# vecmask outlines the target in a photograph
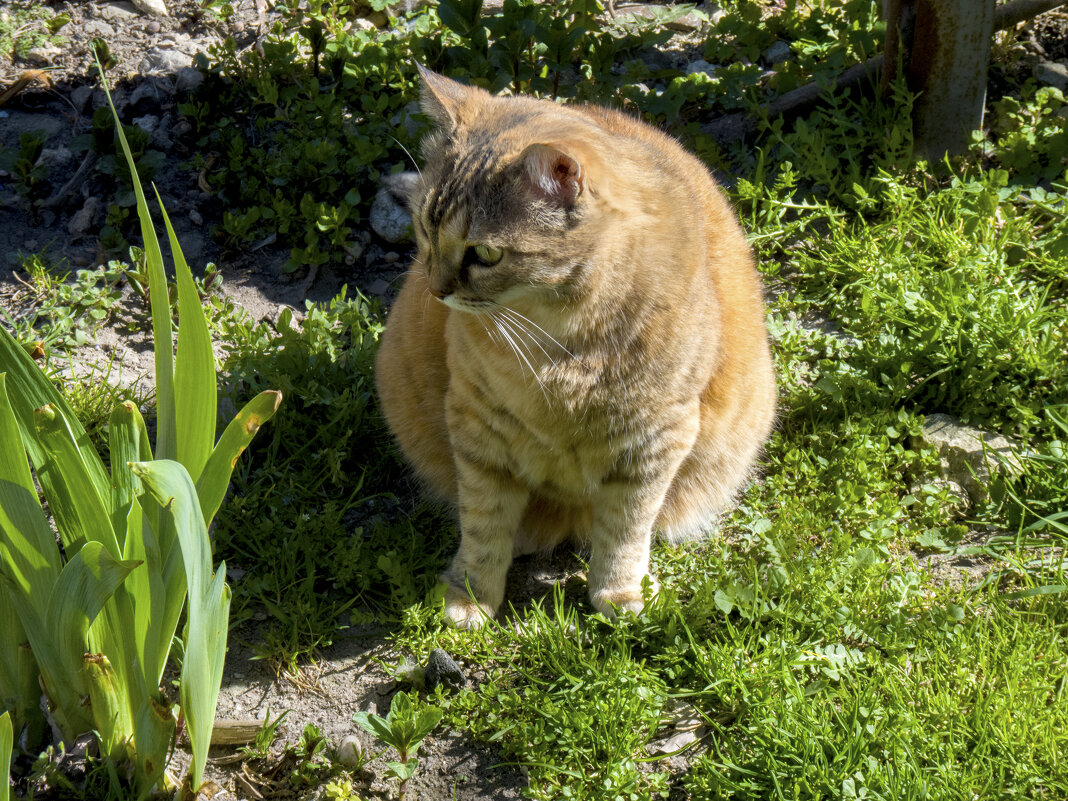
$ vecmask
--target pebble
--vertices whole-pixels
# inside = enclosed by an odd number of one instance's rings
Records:
[[[370,293],[380,298],[385,298],[391,287],[390,282],[382,278],[378,278],[368,288]]]
[[[101,18],[116,21],[121,21],[134,18],[140,16],[140,12],[136,8],[133,3],[126,0],[119,0],[116,2],[109,2],[99,6],[96,9],[96,14]]]
[[[70,97],[71,102],[78,114],[85,114],[89,108],[93,95],[93,87],[86,85],[76,86],[71,92]]]
[[[37,166],[52,168],[65,166],[71,162],[73,155],[68,148],[60,146],[56,148],[44,148],[41,153],[36,163]]]
[[[172,42],[170,46],[165,46],[161,43],[148,52],[139,65],[139,70],[146,74],[174,73],[192,65],[193,57],[174,47]]]
[[[130,95],[129,103],[134,106],[143,106],[143,110],[146,110],[158,108],[160,104],[157,88],[152,81],[144,81],[139,83]]]
[[[761,58],[764,63],[768,65],[772,65],[784,62],[792,59],[793,55],[792,50],[789,44],[782,40],[778,40],[762,52]]]
[[[175,78],[175,87],[178,92],[190,92],[199,86],[204,80],[204,76],[202,72],[192,67],[186,67],[179,70]]]
[[[83,235],[97,227],[97,219],[101,216],[103,209],[103,202],[95,196],[89,196],[82,207],[71,218],[68,224],[68,231],[75,237]]]
[[[466,677],[459,666],[445,650],[437,648],[430,653],[425,670],[425,681],[427,692],[432,693],[437,686],[441,685],[451,689],[462,689],[466,682]]]
[[[160,120],[158,116],[152,115],[143,115],[132,120],[133,124],[137,126],[147,133],[151,134],[155,131],[159,124]]]
[[[32,66],[45,68],[51,66],[57,56],[61,55],[62,51],[59,48],[52,45],[44,45],[32,49],[27,52],[24,57],[24,61],[28,64]]]
[[[191,209],[189,212],[189,218],[192,223],[197,226],[202,226],[204,222],[202,215],[195,209]]]
[[[400,256],[396,251],[390,251],[385,253],[383,257],[383,261],[389,264],[393,264],[399,260]]]
[[[337,759],[344,765],[348,767],[356,767],[363,761],[363,747],[361,742],[357,735],[351,734],[344,737],[341,741],[337,749]]]
[[[145,27],[146,33],[151,34],[155,34],[159,33],[161,29],[161,25],[158,21],[153,19],[148,22]]]
[[[699,59],[690,63],[686,68],[686,74],[691,74],[702,73],[710,76],[715,75],[716,71],[720,69],[720,65],[713,64],[703,59]]]
[[[400,203],[388,189],[382,187],[375,196],[369,216],[370,225],[376,234],[388,242],[395,244],[407,241],[411,241],[413,237],[411,216],[408,208]]]
[[[1041,61],[1033,66],[1033,74],[1037,81],[1043,84],[1051,86],[1059,89],[1063,92],[1068,92],[1068,65],[1059,62],[1049,61]]]
[[[115,36],[115,30],[110,24],[100,19],[90,19],[83,22],[82,32],[92,37],[99,37],[106,38]]]
[[[134,6],[139,10],[146,14],[150,14],[158,16],[169,16],[168,9],[162,0],[132,0]]]
[[[241,33],[245,30],[245,26],[243,22],[239,20],[234,20],[231,24],[231,31],[234,33]]]

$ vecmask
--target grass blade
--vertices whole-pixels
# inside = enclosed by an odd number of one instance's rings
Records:
[[[228,487],[236,461],[255,435],[260,427],[275,414],[282,400],[281,391],[264,391],[248,402],[227,426],[211,454],[196,484],[205,524],[209,525],[221,505]]]

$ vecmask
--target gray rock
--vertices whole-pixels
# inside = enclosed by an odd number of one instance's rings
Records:
[[[152,134],[157,128],[159,126],[160,118],[154,115],[143,115],[132,120],[133,124],[139,127],[147,133]]]
[[[700,10],[708,15],[709,19],[713,24],[717,23],[727,15],[727,12],[716,3],[710,2],[706,1],[700,5]]]
[[[82,33],[92,37],[114,37],[115,33],[115,28],[103,20],[99,19],[89,19],[84,22],[82,28]]]
[[[682,748],[689,745],[702,736],[705,731],[703,726],[697,728],[678,731],[669,737],[657,741],[651,742],[648,747],[651,754],[658,754],[665,755],[678,751]]]
[[[96,14],[101,18],[108,20],[123,22],[134,18],[140,16],[140,13],[133,3],[126,0],[116,0],[118,1],[105,3],[96,8]]]
[[[457,663],[443,649],[437,648],[430,653],[425,670],[425,685],[428,692],[433,692],[437,686],[442,685],[450,689],[462,689],[466,683],[466,677]]]
[[[767,65],[772,65],[790,60],[794,56],[790,46],[786,41],[778,40],[761,53],[761,60]]]
[[[161,29],[161,24],[156,20],[154,19],[145,24],[145,32],[151,35],[157,34]]]
[[[102,201],[95,196],[90,196],[86,200],[82,208],[73,215],[68,225],[69,232],[74,236],[81,236],[98,227],[103,216],[104,206]]]
[[[190,220],[194,225],[199,227],[203,225],[204,221],[202,215],[195,209],[191,209],[188,216]]]
[[[145,74],[168,74],[175,73],[192,65],[193,57],[173,47],[164,47],[156,46],[149,51],[139,65],[139,70]]]
[[[376,195],[371,208],[369,221],[371,227],[377,235],[388,242],[396,244],[413,240],[412,220],[406,202],[401,202],[396,195],[390,188],[383,186]]]
[[[202,72],[192,67],[186,67],[179,70],[175,77],[175,87],[178,92],[190,92],[199,86],[204,80],[204,76]]]
[[[87,85],[76,86],[71,92],[70,100],[78,114],[85,114],[89,109],[92,100],[94,88]]]
[[[133,106],[139,107],[143,111],[157,110],[160,105],[159,91],[156,85],[151,81],[143,81],[137,85],[131,93],[129,103]]]
[[[1059,62],[1047,61],[1041,61],[1033,66],[1033,72],[1034,76],[1040,83],[1054,87],[1064,92],[1068,92],[1068,65]]]
[[[23,60],[30,66],[45,68],[52,66],[56,58],[62,54],[60,48],[47,44],[29,50],[25,55]]]
[[[1015,446],[1006,437],[986,432],[963,424],[954,417],[944,414],[931,414],[926,416],[922,438],[924,442],[934,447],[939,454],[943,478],[962,487],[973,504],[983,501],[987,497],[989,483],[1006,467],[1009,475],[1018,475],[1022,468]]]
[[[67,166],[73,158],[73,155],[68,148],[61,146],[54,148],[44,148],[41,153],[37,161],[37,166],[41,166],[50,168]]]
[[[702,73],[711,76],[715,75],[716,71],[720,69],[721,65],[712,64],[701,58],[690,63],[686,68],[686,74],[691,74]]]
[[[172,133],[175,123],[175,116],[168,111],[160,120],[158,125],[152,134],[152,145],[158,149],[166,152],[170,150],[174,143]]]

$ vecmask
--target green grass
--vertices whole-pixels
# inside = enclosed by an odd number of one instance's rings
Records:
[[[415,97],[411,57],[484,85],[622,103],[671,131],[735,180],[730,192],[772,292],[768,316],[780,378],[781,414],[756,481],[708,543],[684,548],[656,547],[652,558],[665,590],[642,615],[611,623],[591,612],[581,575],[476,633],[445,628],[434,580],[457,544],[454,524],[409,486],[376,407],[371,369],[383,318],[377,306],[359,295],[308,308],[304,323],[253,324],[230,304],[217,300],[209,317],[226,350],[224,394],[238,405],[264,388],[280,388],[286,401],[235,472],[234,491],[216,519],[216,556],[248,572],[234,594],[235,619],[268,610],[260,653],[290,669],[318,655],[346,626],[364,622],[390,632],[398,657],[420,661],[442,646],[480,676],[473,689],[430,696],[447,727],[463,730],[529,773],[529,798],[866,799],[1068,798],[1066,572],[1062,552],[1068,532],[1068,232],[1064,97],[1029,84],[991,103],[992,134],[978,137],[970,154],[939,164],[912,164],[908,92],[895,86],[888,102],[838,97],[795,123],[769,122],[747,148],[720,148],[699,135],[698,121],[869,56],[880,36],[872,3],[851,2],[815,13],[807,2],[763,20],[757,4],[737,0],[704,50],[706,59],[730,63],[713,78],[655,70],[634,58],[664,36],[656,25],[627,31],[564,7],[516,7],[488,21],[482,34],[466,27],[462,2],[416,13],[409,31],[377,38],[341,32],[337,25],[279,28],[261,56],[223,48],[215,55],[219,73],[188,107],[201,148],[194,166],[217,156],[211,180],[229,205],[220,236],[238,249],[276,228],[290,250],[290,268],[339,257],[382,172],[407,160],[386,129],[410,146],[420,130],[402,132],[404,105]],[[941,480],[937,456],[920,438],[925,415],[940,412],[1016,439],[1024,471],[994,480],[988,501],[963,513]],[[942,587],[916,560],[930,553],[985,558],[991,571],[968,583]],[[705,725],[683,768],[648,747],[674,733],[674,720],[695,713]],[[772,82],[752,63],[777,36],[791,41],[797,59]],[[517,54],[507,33],[519,17],[538,25],[537,46]],[[554,48],[554,18],[576,33],[570,55]],[[967,535],[986,523],[1003,531],[984,544]],[[345,133],[328,141],[321,126],[340,121]]]

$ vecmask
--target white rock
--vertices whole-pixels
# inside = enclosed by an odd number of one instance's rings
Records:
[[[1014,446],[1006,437],[986,432],[963,424],[954,417],[944,414],[931,414],[926,416],[922,438],[936,449],[940,457],[943,477],[962,486],[973,503],[979,503],[987,497],[989,483],[1006,465],[1010,474],[1018,474],[1022,468]]]
[[[105,19],[121,21],[131,19],[139,16],[139,12],[135,4],[126,0],[118,0],[114,2],[105,3],[97,7],[96,12],[98,16]]]
[[[54,45],[47,44],[29,50],[25,55],[24,59],[27,64],[37,67],[48,67],[52,66],[56,58],[62,54],[62,50]]]
[[[175,73],[182,69],[192,65],[193,57],[173,47],[161,47],[157,46],[148,52],[140,64],[139,68],[141,72],[146,74]]]
[[[370,213],[370,225],[376,234],[387,241],[394,244],[413,240],[412,222],[409,210],[394,194],[386,188],[381,188],[375,196]]]
[[[1068,92],[1068,65],[1059,62],[1047,61],[1041,61],[1033,66],[1033,72],[1034,76],[1039,82],[1059,89],[1063,92]]]
[[[716,71],[720,69],[720,65],[712,64],[703,59],[699,59],[690,63],[686,68],[686,74],[691,74],[702,73],[710,76],[715,75]]]
[[[363,759],[363,746],[357,735],[351,734],[343,738],[337,749],[337,760],[347,767],[357,767]]]
[[[154,115],[145,115],[143,116],[137,117],[132,120],[133,124],[150,134],[154,132],[159,124],[159,117]]]
[[[162,0],[132,0],[133,5],[139,10],[144,13],[159,16],[170,16],[166,6]]]
[[[98,218],[102,216],[103,204],[101,200],[94,196],[90,196],[86,200],[82,208],[74,214],[68,224],[68,230],[74,236],[81,236],[96,227]]]
[[[68,148],[61,146],[56,148],[44,148],[36,162],[37,166],[50,167],[62,167],[70,163],[74,156]]]

